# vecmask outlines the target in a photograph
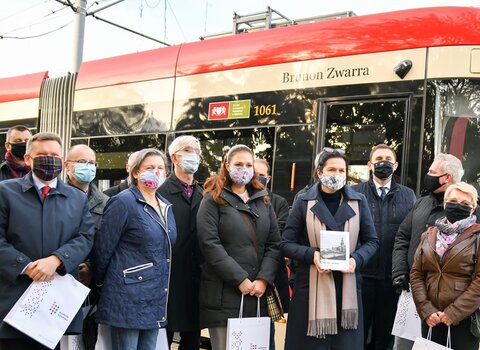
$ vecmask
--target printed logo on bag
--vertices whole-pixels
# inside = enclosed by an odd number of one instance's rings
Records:
[[[238,331],[238,332],[233,331],[232,334],[232,335],[234,339],[231,344],[232,348],[230,349],[235,350],[242,350],[242,337],[243,333],[242,331]]]
[[[48,289],[52,284],[51,282],[42,282],[34,287],[31,294],[25,302],[25,303],[20,306],[19,311],[25,315],[26,317],[31,318],[34,316],[38,309],[46,294]]]
[[[58,305],[55,300],[50,307],[50,309],[49,307],[50,315],[52,315],[57,313],[59,309],[59,305]]]

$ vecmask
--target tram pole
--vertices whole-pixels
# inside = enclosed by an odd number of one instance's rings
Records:
[[[85,24],[86,10],[87,0],[75,0],[75,14],[73,30],[73,45],[72,64],[70,70],[73,73],[78,73],[81,64],[83,59],[84,34],[85,28]]]

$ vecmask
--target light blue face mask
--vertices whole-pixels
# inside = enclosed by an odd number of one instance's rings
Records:
[[[91,182],[95,178],[96,174],[96,167],[94,164],[84,163],[75,163],[75,170],[73,174],[73,175],[77,181],[83,184],[87,184]]]
[[[181,155],[182,159],[179,164],[179,165],[184,172],[188,174],[193,174],[198,170],[200,162],[200,156],[195,153],[185,153]]]

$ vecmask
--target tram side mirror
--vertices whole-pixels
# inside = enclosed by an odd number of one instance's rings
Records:
[[[411,60],[404,60],[396,66],[394,67],[394,71],[397,75],[399,78],[404,79],[405,76],[407,75],[411,68],[413,64]]]

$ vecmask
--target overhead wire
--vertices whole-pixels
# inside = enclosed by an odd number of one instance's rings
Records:
[[[68,26],[73,23],[73,20],[72,20],[67,23],[55,29],[48,31],[44,33],[35,35],[27,36],[19,37],[21,36],[8,36],[0,35],[0,39],[29,39],[36,38],[40,37],[45,36],[52,33],[60,30]]]
[[[31,22],[12,29],[2,33],[0,36],[4,36],[7,34],[24,29],[30,27],[36,26],[40,24],[46,23],[46,22],[58,19],[65,16],[69,14],[70,13],[65,13],[55,16],[55,14],[61,11],[67,7],[63,7],[59,9],[47,14],[40,17],[40,19],[35,22]]]
[[[11,14],[7,15],[4,17],[0,18],[0,22],[11,18],[20,14],[22,14],[31,10],[39,6],[49,2],[53,0],[43,0],[39,2],[38,3],[26,8],[19,10],[18,11]]]
[[[169,1],[167,0],[166,1],[166,2],[171,11],[176,22],[178,27],[180,30],[185,41],[186,40],[187,40],[186,36],[177,18]]]

